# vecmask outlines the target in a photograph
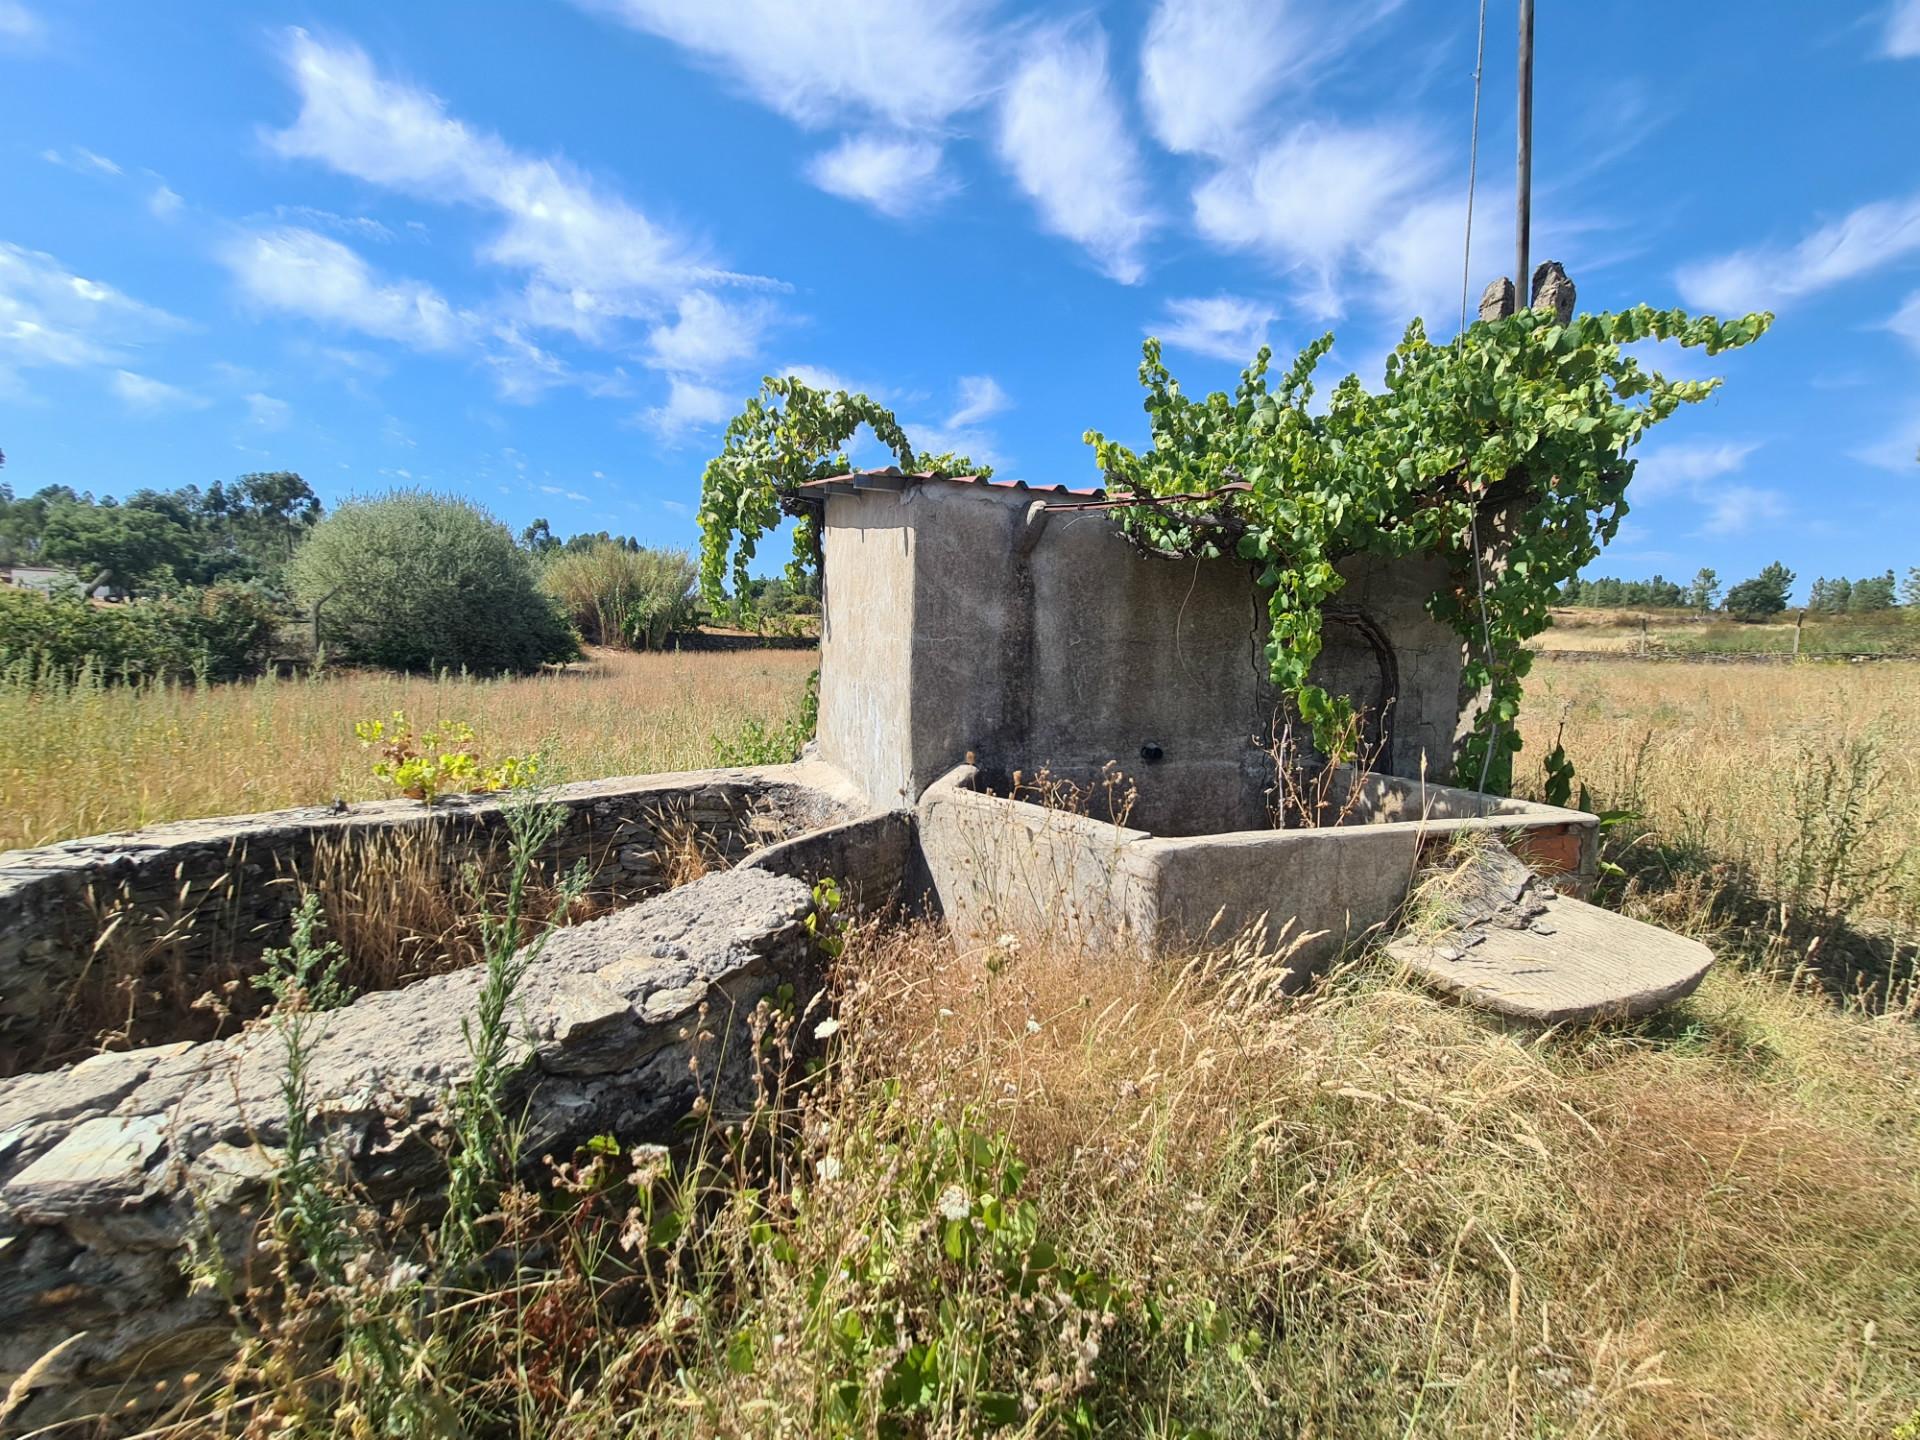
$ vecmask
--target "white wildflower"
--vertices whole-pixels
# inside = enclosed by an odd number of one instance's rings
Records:
[[[839,1019],[830,1016],[815,1026],[813,1033],[815,1039],[824,1040],[836,1034],[841,1027]]]
[[[816,1166],[816,1173],[821,1181],[832,1181],[838,1179],[842,1172],[841,1162],[836,1157],[829,1155],[821,1159]]]
[[[938,1212],[947,1220],[958,1221],[966,1219],[970,1213],[971,1205],[966,1191],[960,1185],[950,1185],[940,1195],[937,1202]]]
[[[1002,933],[995,942],[995,948],[1009,955],[1018,953],[1020,946],[1020,942],[1017,936],[1011,933]]]
[[[1029,1035],[1036,1035],[1040,1033],[1042,1028],[1041,1023],[1035,1018],[1029,1017],[1026,1021],[1026,1030]]]

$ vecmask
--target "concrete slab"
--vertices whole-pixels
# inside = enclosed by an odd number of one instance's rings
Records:
[[[1495,919],[1461,925],[1438,936],[1408,935],[1386,946],[1388,954],[1425,982],[1476,1007],[1540,1024],[1557,1025],[1636,1017],[1656,1011],[1694,991],[1713,961],[1713,953],[1701,943],[1554,892],[1538,883],[1527,888],[1525,909],[1518,926]]]

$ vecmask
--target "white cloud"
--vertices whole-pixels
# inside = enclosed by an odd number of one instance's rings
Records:
[[[45,35],[44,22],[20,0],[0,0],[0,41],[28,45],[38,43]]]
[[[728,304],[707,291],[694,291],[679,299],[675,320],[655,326],[649,332],[650,363],[660,368],[706,376],[750,357],[757,350],[762,334],[772,317],[770,308],[762,303]]]
[[[677,516],[686,517],[693,515],[692,507],[683,502],[668,499],[664,499],[659,502],[662,508]]]
[[[553,485],[542,484],[538,488],[541,492],[550,496],[567,499],[579,503],[589,503],[589,497],[580,492]]]
[[[124,173],[122,167],[110,158],[82,146],[73,146],[63,151],[56,148],[46,148],[41,153],[41,158],[50,164],[77,171],[85,172],[89,171],[118,177]]]
[[[1674,494],[1701,494],[1704,483],[1738,471],[1758,446],[1757,442],[1671,444],[1645,450],[1638,458],[1629,492],[1629,500],[1658,498]]]
[[[1222,294],[1210,297],[1168,299],[1165,318],[1149,329],[1171,347],[1243,364],[1249,363],[1259,348],[1268,342],[1268,329],[1278,315],[1274,307],[1243,297]]]
[[[130,412],[142,415],[155,415],[175,410],[204,408],[209,402],[205,398],[185,389],[127,370],[116,370],[110,381],[110,387]]]
[[[1788,511],[1784,498],[1778,491],[1739,485],[1731,485],[1717,488],[1701,499],[1708,513],[1702,527],[1703,533],[1718,536],[1744,533],[1759,525],[1783,519]]]
[[[1920,350],[1920,289],[1908,295],[1900,310],[1887,322],[1887,327],[1916,350]]]
[[[484,258],[531,276],[529,315],[540,324],[566,319],[566,327],[586,335],[606,317],[649,316],[695,283],[734,279],[714,270],[690,241],[662,227],[561,160],[530,157],[450,116],[436,95],[383,77],[357,46],[324,44],[298,28],[287,37],[286,60],[301,97],[301,112],[291,126],[268,137],[273,146],[287,156],[311,159],[371,183],[431,199],[480,207],[501,217],[504,227],[481,248]]]
[[[814,156],[807,165],[807,176],[817,187],[843,198],[866,204],[895,219],[923,212],[951,192],[952,186],[941,173],[942,151],[938,143],[908,138],[870,135],[849,137],[832,149]]]
[[[355,215],[343,215],[320,207],[282,204],[272,208],[275,219],[307,228],[317,228],[360,239],[389,243],[395,239],[395,231],[374,217]]]
[[[802,124],[819,126],[847,113],[874,115],[902,129],[937,126],[979,102],[987,91],[991,42],[986,28],[993,6],[990,0],[815,0],[805,4],[774,0],[580,0],[587,7],[687,49],[729,75],[762,104]]]
[[[471,317],[459,314],[430,285],[412,280],[386,281],[346,245],[310,230],[286,227],[245,234],[228,246],[221,256],[250,300],[265,307],[300,315],[427,350],[445,350],[454,346],[470,329]]]
[[[1882,53],[1889,58],[1902,59],[1920,58],[1920,0],[1896,0],[1888,12],[1884,33]]]
[[[1683,298],[1692,307],[1733,315],[1758,308],[1775,308],[1875,270],[1920,251],[1920,193],[1900,199],[1874,202],[1857,208],[1839,220],[1816,229],[1799,243],[1785,247],[1755,247],[1679,269],[1675,278]]]
[[[1850,457],[1868,465],[1907,477],[1911,477],[1920,458],[1920,412],[1895,425],[1879,439],[1849,451]]]
[[[1336,286],[1340,268],[1375,242],[1416,199],[1430,177],[1432,147],[1410,132],[1392,127],[1347,128],[1308,124],[1297,127],[1274,145],[1261,148],[1250,161],[1221,170],[1201,184],[1193,195],[1196,224],[1203,235],[1222,248],[1260,253],[1303,277],[1302,305],[1322,319],[1340,314],[1344,307]]]
[[[961,376],[958,382],[959,406],[945,423],[949,428],[959,429],[972,425],[1002,412],[1011,407],[1012,401],[997,381],[987,375]]]
[[[643,412],[639,418],[645,426],[670,442],[678,441],[690,431],[721,426],[730,421],[736,411],[736,403],[723,391],[676,376],[669,376],[669,395],[665,404]]]
[[[1787,513],[1787,502],[1779,490],[1729,482],[1759,447],[1759,442],[1703,442],[1659,446],[1640,457],[1627,495],[1630,503],[1681,497],[1702,509],[1701,535],[1724,536],[1745,533],[1758,526],[1784,519]]]
[[[1036,203],[1044,228],[1083,246],[1108,276],[1126,285],[1138,282],[1145,273],[1139,250],[1158,223],[1148,201],[1140,157],[1109,83],[1105,32],[1091,26],[1080,29],[1035,32],[1023,46],[1023,58],[1001,97],[997,143],[1000,156],[1023,191]]]
[[[1284,0],[1159,0],[1149,22],[1141,54],[1141,101],[1153,133],[1167,149],[1182,153],[1221,154],[1235,146],[1285,78],[1314,56],[1306,24]]]
[[[249,423],[263,430],[278,430],[286,424],[292,410],[287,402],[264,393],[254,392],[244,396],[249,412]]]
[[[159,219],[168,220],[174,217],[184,205],[183,197],[162,182],[150,194],[147,203],[150,213]]]
[[[168,313],[134,300],[111,286],[71,273],[52,255],[0,242],[0,378],[26,368],[116,365],[126,360],[128,347],[181,327],[183,322]]]

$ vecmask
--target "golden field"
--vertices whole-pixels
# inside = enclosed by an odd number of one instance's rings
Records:
[[[378,797],[388,790],[369,773],[372,759],[352,734],[354,722],[403,710],[417,726],[464,721],[473,727],[485,758],[543,752],[556,779],[575,779],[699,768],[712,764],[712,736],[729,736],[749,720],[771,725],[791,717],[816,656],[807,651],[757,650],[660,654],[596,649],[585,663],[530,678],[488,680],[354,671],[298,680],[262,680],[210,687],[81,685],[48,691],[0,685],[0,850],[184,818]]]

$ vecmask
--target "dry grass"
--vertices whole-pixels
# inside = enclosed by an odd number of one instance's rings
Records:
[[[1231,952],[1178,966],[1015,946],[962,954],[932,928],[868,928],[850,936],[838,971],[832,1026],[804,1012],[797,1033],[838,1028],[811,1087],[771,1096],[756,1125],[709,1133],[711,1149],[672,1163],[648,1150],[558,1170],[544,1200],[522,1191],[502,1205],[496,1288],[406,1313],[406,1379],[474,1436],[734,1435],[1520,1437],[1888,1437],[1920,1407],[1920,1145],[1909,1114],[1920,1039],[1732,972],[1665,1017],[1630,1029],[1551,1036],[1511,1031],[1372,970],[1350,969],[1291,999],[1275,993],[1283,958]],[[322,1370],[251,1418],[258,1433],[345,1434],[396,1405],[393,1393],[345,1392]],[[375,1295],[386,1258],[365,1265]]]
[[[1609,834],[1609,853],[1627,872],[1605,897],[1651,918],[1720,942],[1725,950],[1776,971],[1810,970],[1842,992],[1872,988],[1879,1004],[1914,1010],[1916,949],[1920,946],[1920,752],[1912,740],[1914,717],[1920,714],[1920,665],[1892,662],[1845,666],[1752,667],[1619,662],[1557,665],[1543,659],[1530,682],[1524,760],[1551,750],[1557,730],[1596,806],[1634,812]]]
[[[712,763],[711,735],[732,733],[752,719],[770,725],[787,717],[817,657],[808,651],[765,651],[655,655],[599,650],[587,664],[532,678],[491,680],[352,672],[299,681],[261,681],[209,687],[80,686],[46,694],[0,684],[0,850],[182,818],[378,797],[386,788],[369,774],[369,759],[351,733],[353,721],[402,709],[417,722],[466,721],[489,756],[548,750],[562,779],[695,769]]]

